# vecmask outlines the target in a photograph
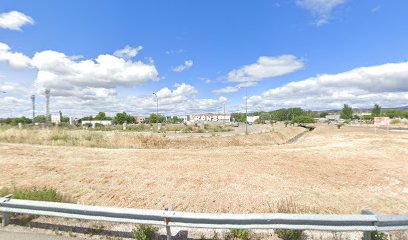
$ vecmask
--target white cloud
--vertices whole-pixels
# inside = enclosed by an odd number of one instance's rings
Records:
[[[135,48],[133,48],[129,46],[125,46],[125,48],[123,49],[118,50],[114,52],[114,56],[125,59],[130,59],[136,56],[143,48],[142,46],[139,46]]]
[[[150,80],[159,80],[157,69],[153,64],[123,59],[109,54],[100,55],[95,59],[86,59],[76,56],[68,56],[63,53],[49,50],[37,52],[32,59],[20,53],[12,52],[7,44],[0,43],[0,61],[4,61],[8,63],[13,67],[25,68],[30,67],[37,71],[37,75],[35,81],[27,87],[31,87],[31,91],[22,92],[16,93],[16,84],[9,84],[2,87],[5,91],[10,92],[14,91],[14,94],[19,94],[25,98],[34,93],[41,97],[45,88],[51,89],[51,92],[53,109],[63,110],[73,113],[88,113],[92,111],[110,108],[120,106],[119,102],[124,100],[117,97],[117,92],[116,88],[119,86],[133,86],[143,84]],[[16,106],[15,111],[24,111],[28,106]]]
[[[198,91],[192,86],[188,84],[183,83],[181,84],[175,84],[176,89],[173,93],[177,95],[178,95],[194,96],[198,94]]]
[[[324,25],[324,24],[328,23],[331,17],[331,14],[334,8],[346,2],[346,0],[297,0],[296,2],[298,6],[299,6],[307,10],[316,18],[315,23],[318,26]]]
[[[173,90],[166,87],[161,89],[156,93],[159,101],[159,112],[163,114],[189,114],[197,112],[218,112],[223,105],[228,99],[222,96],[217,99],[199,99],[195,97],[198,92],[194,87],[188,84],[183,83],[181,84],[176,84]],[[130,97],[126,100],[127,105],[131,107],[132,111],[146,114],[147,113],[156,111],[156,99],[153,95],[149,97]]]
[[[107,54],[98,56],[94,59],[86,59],[80,56],[69,56],[60,52],[49,50],[37,52],[32,59],[22,54],[12,52],[8,46],[0,43],[0,61],[7,61],[11,66],[30,67],[37,71],[37,76],[34,82],[26,85],[26,91],[22,92],[22,86],[16,83],[2,82],[0,89],[8,92],[0,98],[0,117],[8,116],[31,115],[30,94],[36,94],[37,100],[37,114],[44,114],[45,110],[44,97],[44,88],[51,88],[51,112],[55,113],[61,110],[65,115],[78,116],[93,115],[102,110],[112,115],[118,112],[124,111],[137,115],[144,115],[156,111],[156,98],[151,94],[144,96],[124,96],[117,93],[117,86],[133,86],[145,83],[150,80],[158,80],[158,73],[153,63],[144,63],[140,61],[133,61]],[[156,92],[159,99],[159,111],[163,114],[188,114],[196,112],[218,112],[227,99],[223,97],[216,99],[196,98],[198,91],[194,86],[185,83],[176,84],[171,88],[165,87]],[[122,57],[133,55],[133,54],[122,55]]]
[[[228,75],[228,80],[234,82],[239,82],[258,81],[266,79],[280,76],[288,74],[303,68],[304,64],[303,62],[292,55],[281,55],[283,56],[271,57],[265,56],[259,57],[258,61],[253,64],[244,66],[238,69],[232,70]]]
[[[169,55],[178,54],[184,53],[186,51],[183,49],[179,49],[177,50],[169,50],[165,51],[165,54]]]
[[[193,61],[191,60],[186,60],[184,63],[172,69],[175,72],[182,72],[192,67],[193,65]]]
[[[222,88],[213,90],[213,93],[218,94],[223,94],[237,92],[241,89],[244,88],[252,87],[257,85],[257,82],[243,82],[233,86],[229,86]]]
[[[4,61],[8,62],[9,65],[14,68],[24,68],[29,67],[31,59],[23,54],[18,52],[14,52],[10,51],[11,49],[8,45],[0,42],[0,61]]]
[[[226,87],[218,89],[213,90],[212,92],[216,94],[222,94],[231,93],[239,91],[239,88],[235,86],[226,86]]]
[[[0,80],[0,92],[13,93],[27,94],[28,92],[28,90],[26,86],[22,86],[21,84],[14,82],[1,82]]]
[[[81,87],[100,88],[113,88],[117,86],[132,86],[145,83],[150,80],[158,80],[158,73],[154,65],[146,64],[140,61],[133,61],[120,58],[107,54],[98,56],[95,60],[89,59],[76,61],[71,59],[63,53],[47,50],[35,54],[32,60],[32,65],[38,69],[36,84],[43,88],[49,88],[62,89],[66,88],[70,85]]]
[[[271,89],[263,93],[262,96],[254,96],[249,98],[250,105],[262,109],[266,109],[297,106],[305,108],[316,109],[325,109],[340,108],[345,102],[355,107],[371,107],[375,102],[389,107],[396,106],[403,106],[407,105],[408,97],[408,62],[393,63],[376,66],[358,68],[345,72],[337,74],[324,74],[301,81],[288,83],[279,88]]]
[[[0,14],[0,28],[3,28],[12,30],[21,31],[21,27],[24,25],[29,24],[34,24],[34,20],[30,17],[26,15],[23,13],[16,11],[11,11],[9,12]]]

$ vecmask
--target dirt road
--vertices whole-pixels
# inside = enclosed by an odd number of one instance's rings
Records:
[[[21,186],[52,186],[64,193],[70,195],[80,203],[124,207],[162,209],[169,206],[178,211],[243,213],[252,212],[273,212],[275,203],[282,199],[291,198],[300,204],[314,208],[321,212],[358,213],[365,208],[382,213],[408,213],[408,133],[394,132],[364,128],[343,128],[339,130],[332,126],[320,126],[315,131],[305,135],[293,144],[280,145],[262,144],[257,146],[212,148],[204,149],[113,149],[49,146],[21,144],[0,143],[0,164],[2,181],[0,187]]]

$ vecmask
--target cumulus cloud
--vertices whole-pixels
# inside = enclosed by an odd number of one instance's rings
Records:
[[[355,107],[370,107],[375,103],[379,103],[389,107],[406,105],[408,98],[408,62],[401,63],[392,63],[376,66],[357,68],[346,72],[335,74],[325,74],[310,78],[301,81],[288,83],[279,88],[271,89],[263,93],[262,96],[253,96],[249,98],[249,102],[254,106],[266,109],[298,106],[313,109],[325,109],[340,108],[345,102]]]
[[[315,21],[316,26],[320,26],[325,24],[329,22],[333,9],[340,5],[345,3],[347,1],[345,0],[297,0],[296,2],[298,6],[302,7],[308,11],[316,18]]]
[[[144,63],[140,61],[134,61],[128,60],[107,54],[98,56],[95,60],[91,59],[81,60],[74,61],[63,53],[47,50],[35,54],[32,60],[32,65],[38,69],[36,84],[41,87],[46,88],[65,89],[71,85],[75,86],[97,88],[113,88],[117,86],[132,86],[145,83],[150,80],[158,80],[158,73],[154,65]]]
[[[143,115],[155,112],[156,100],[153,95],[143,96],[121,96],[117,91],[117,86],[133,86],[145,83],[150,80],[158,80],[158,73],[152,62],[146,63],[139,61],[133,61],[127,58],[138,55],[130,48],[125,48],[116,52],[116,56],[107,54],[100,55],[94,59],[86,59],[80,56],[68,56],[64,53],[50,50],[36,52],[32,58],[19,53],[13,52],[8,45],[0,43],[0,61],[4,61],[15,67],[29,67],[37,71],[37,76],[33,84],[29,84],[24,88],[28,91],[22,92],[23,87],[17,83],[1,82],[0,91],[4,91],[8,93],[0,97],[0,117],[6,116],[31,115],[30,95],[35,93],[37,97],[37,114],[44,114],[45,108],[43,101],[45,88],[51,89],[51,112],[56,113],[61,110],[64,114],[74,116],[83,116],[93,114],[102,111],[112,115],[118,112],[125,111],[135,115]],[[157,91],[160,113],[165,114],[188,114],[196,112],[218,112],[227,99],[223,96],[216,99],[197,98],[198,92],[194,86],[184,83],[179,83],[170,88],[166,87]]]
[[[252,87],[257,85],[257,82],[243,82],[233,86],[229,86],[222,88],[213,90],[213,93],[218,94],[223,94],[237,92],[241,89],[244,88]]]
[[[186,60],[184,63],[172,69],[175,72],[182,72],[192,67],[193,65],[193,61],[191,60]]]
[[[30,66],[31,59],[23,54],[18,52],[12,52],[10,47],[6,44],[0,42],[0,61],[4,61],[8,63],[11,67],[16,68],[25,68]]]
[[[244,66],[238,69],[231,70],[228,75],[228,80],[234,82],[239,82],[258,81],[266,79],[285,75],[293,72],[303,68],[304,64],[303,62],[292,55],[284,55],[280,56],[274,57],[263,56],[258,59],[256,63]]]
[[[224,97],[220,97],[217,99],[205,99],[195,98],[198,92],[195,87],[188,84],[183,83],[181,84],[176,84],[173,90],[167,87],[163,88],[156,92],[159,103],[159,112],[163,114],[189,114],[197,112],[217,112],[228,99]],[[153,95],[149,97],[129,97],[126,102],[131,108],[133,112],[144,114],[156,111],[156,99]]]
[[[34,24],[34,20],[30,17],[26,15],[23,13],[16,11],[11,11],[9,12],[0,14],[0,28],[8,29],[17,31],[21,31],[21,27],[24,25],[29,24]]]
[[[139,46],[135,48],[133,48],[129,46],[125,46],[125,48],[118,50],[114,52],[114,56],[125,59],[130,59],[136,56],[143,48],[142,46]]]
[[[4,82],[0,81],[0,92],[13,93],[27,94],[29,90],[28,89],[27,87],[15,82]]]

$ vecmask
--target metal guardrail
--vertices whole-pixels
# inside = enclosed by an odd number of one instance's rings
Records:
[[[0,198],[0,211],[3,215],[2,226],[6,226],[9,222],[9,213],[15,213],[68,218],[87,220],[106,221],[122,223],[144,224],[166,226],[168,234],[171,237],[170,227],[204,228],[217,229],[287,229],[308,230],[331,231],[360,231],[365,232],[366,239],[369,239],[369,233],[375,231],[385,231],[408,230],[408,215],[377,215],[371,212],[367,211],[360,215],[329,215],[307,214],[218,214],[196,213],[179,212],[168,210],[148,210],[94,206],[64,203],[34,201],[11,199],[11,196]]]

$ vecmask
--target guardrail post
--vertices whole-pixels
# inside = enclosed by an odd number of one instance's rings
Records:
[[[169,218],[167,217],[165,218],[166,230],[167,240],[171,240],[172,238],[171,229],[169,225],[168,226],[169,222]],[[169,207],[164,209],[167,211],[171,211],[171,208]]]
[[[2,227],[4,227],[8,225],[10,221],[10,214],[7,212],[2,212]],[[0,207],[1,205],[1,204],[10,200],[13,195],[11,194],[8,195],[4,197],[0,198]]]
[[[9,224],[10,218],[9,213],[5,212],[3,212],[2,215],[2,227],[4,227],[8,225]]]
[[[372,239],[371,237],[371,233],[373,233],[369,231],[367,232],[363,232],[363,240],[370,240]],[[376,213],[372,212],[374,211],[368,210],[362,210],[361,213],[365,215],[376,215]]]

